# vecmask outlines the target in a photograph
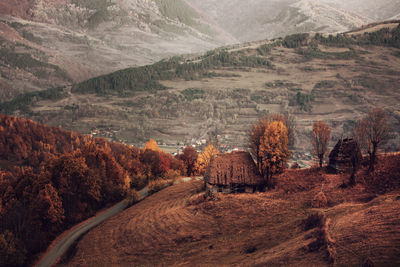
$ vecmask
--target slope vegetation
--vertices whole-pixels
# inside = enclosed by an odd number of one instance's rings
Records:
[[[70,0],[62,0],[54,1],[44,0],[42,1],[3,1],[0,5],[0,63],[1,83],[0,95],[1,99],[11,99],[21,92],[43,90],[43,89],[82,81],[91,77],[133,66],[149,64],[171,55],[204,51],[224,44],[231,41],[216,34],[212,25],[182,0],[166,1],[146,1]],[[22,61],[27,63],[21,67]]]
[[[167,177],[173,178],[180,174],[183,163],[164,153],[150,150],[145,151],[122,144],[110,143],[105,140],[42,125],[28,120],[0,115],[0,266],[26,266],[32,263],[37,254],[46,249],[52,239],[68,228],[95,214],[99,210],[126,197],[136,198],[136,190],[145,187],[150,181],[150,190],[157,191],[157,184],[160,188],[165,184],[157,180],[171,171],[176,175]]]
[[[400,30],[397,20],[386,24],[372,25],[350,33],[327,36],[319,34],[298,34],[279,39],[217,49],[204,54],[170,58],[148,66],[125,69],[62,88],[45,91],[41,94],[24,94],[9,102],[0,103],[0,111],[9,114],[18,114],[56,126],[61,125],[65,128],[85,133],[99,132],[102,136],[139,145],[152,137],[175,148],[177,143],[190,143],[205,139],[210,135],[219,136],[219,142],[229,148],[234,146],[247,147],[247,130],[251,124],[266,113],[290,113],[296,117],[297,131],[297,141],[294,156],[304,160],[311,160],[310,155],[305,154],[309,149],[309,134],[313,121],[324,120],[333,127],[332,145],[341,135],[349,135],[356,121],[372,107],[384,105],[394,137],[384,148],[395,151],[399,145],[398,131],[400,124],[398,111],[400,102],[398,88],[400,68],[399,46]]]
[[[277,177],[275,189],[265,193],[226,195],[220,195],[214,200],[204,200],[202,189],[203,183],[199,181],[172,186],[152,196],[114,217],[89,233],[78,243],[75,255],[70,262],[63,263],[67,266],[129,266],[133,264],[141,266],[281,266],[331,266],[332,262],[340,266],[361,266],[367,259],[379,266],[397,266],[400,262],[399,250],[400,228],[399,154],[382,158],[376,172],[370,175],[362,170],[357,177],[358,184],[354,187],[342,189],[339,187],[347,175],[326,174],[324,170],[313,169],[299,170],[290,170]],[[324,205],[315,205],[314,197],[322,192],[327,200]],[[386,191],[379,191],[375,181],[386,186]],[[323,241],[320,237],[321,231],[328,241]]]

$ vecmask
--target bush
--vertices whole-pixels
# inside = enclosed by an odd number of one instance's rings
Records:
[[[134,189],[133,189],[128,193],[127,197],[130,205],[132,205],[136,203],[141,200],[141,197],[139,193]]]
[[[320,213],[314,213],[310,215],[301,223],[306,231],[317,227],[321,228],[324,224],[326,220],[326,218],[324,214]]]
[[[137,174],[137,175],[132,176],[131,181],[131,188],[134,188],[139,190],[143,188],[147,185],[147,177],[145,175],[141,174]]]
[[[313,102],[315,98],[313,94],[306,94],[301,92],[297,92],[297,94],[292,97],[289,102],[289,105],[292,106],[296,106],[296,105],[300,106],[300,110],[306,111],[307,112],[311,112],[313,107],[312,106],[312,102]]]
[[[171,170],[173,169],[169,170],[165,173],[164,178],[170,182],[171,183],[172,181],[172,183],[178,178],[182,175],[181,174],[179,170]]]
[[[283,46],[287,47],[288,48],[296,48],[301,46],[306,45],[309,34],[307,33],[302,33],[300,34],[296,34],[290,35],[285,37],[283,41]]]
[[[149,194],[153,194],[157,192],[162,190],[163,189],[168,186],[168,182],[165,180],[161,179],[157,179],[150,182],[148,186]]]

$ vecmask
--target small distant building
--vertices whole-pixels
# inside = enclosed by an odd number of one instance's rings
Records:
[[[217,154],[212,161],[206,172],[204,179],[205,179],[206,187],[207,192],[217,192],[230,193],[243,192],[252,193],[258,190],[264,190],[264,181],[259,172],[250,154],[251,153],[239,151],[226,154]]]
[[[356,170],[358,169],[362,160],[362,156],[361,151],[359,145],[355,139],[349,138],[344,139],[340,139],[331,152],[329,156],[329,169],[337,173],[342,172],[350,172],[353,170],[353,166],[355,166]]]

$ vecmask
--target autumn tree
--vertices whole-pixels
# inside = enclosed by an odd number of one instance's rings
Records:
[[[389,133],[385,111],[381,108],[377,107],[369,111],[367,115],[358,122],[354,130],[354,135],[360,145],[362,149],[368,153],[370,158],[369,163],[369,171],[373,171],[376,160],[376,156],[379,146],[385,143],[389,138]]]
[[[323,122],[322,121],[318,121],[313,124],[312,140],[313,146],[313,151],[315,155],[319,158],[319,165],[321,169],[322,167],[324,156],[327,151],[330,138],[331,128]]]
[[[272,185],[272,175],[277,173],[283,170],[290,156],[290,152],[288,148],[288,143],[287,128],[281,120],[277,120],[273,121],[269,116],[260,120],[254,125],[250,134],[250,151],[256,159],[258,168],[265,181],[266,186],[271,189]]]
[[[210,164],[212,159],[218,152],[218,151],[212,144],[208,144],[210,145],[206,146],[203,152],[199,154],[196,163],[196,169],[200,174],[204,174],[206,170]]]
[[[186,170],[188,176],[191,176],[193,174],[196,161],[198,156],[197,152],[193,147],[189,146],[188,146],[184,148],[183,152],[180,156],[180,158],[184,163]]]
[[[159,146],[158,146],[156,141],[154,139],[150,139],[150,140],[146,142],[144,149],[145,150],[147,150],[160,151],[160,150]]]
[[[264,170],[264,175],[267,187],[271,189],[272,183],[272,175],[278,173],[284,169],[290,154],[288,147],[288,143],[287,130],[286,126],[280,121],[272,121],[267,127],[262,137],[261,138],[260,153],[262,160],[262,167]]]
[[[294,145],[295,139],[295,133],[296,127],[295,120],[294,116],[291,115],[287,113],[285,114],[274,114],[270,115],[270,120],[273,121],[280,121],[284,124],[287,129],[288,141],[288,145],[291,149]]]

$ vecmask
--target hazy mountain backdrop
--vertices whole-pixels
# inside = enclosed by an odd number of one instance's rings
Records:
[[[84,80],[88,78],[127,67],[148,64],[172,55],[205,51],[222,45],[271,38],[299,32],[319,31],[330,32],[346,31],[370,22],[396,18],[400,13],[400,2],[393,0],[376,1],[344,0],[251,0],[247,1],[235,0],[75,0],[22,0],[10,1],[0,2],[0,98],[8,100],[22,92],[38,90]]]

